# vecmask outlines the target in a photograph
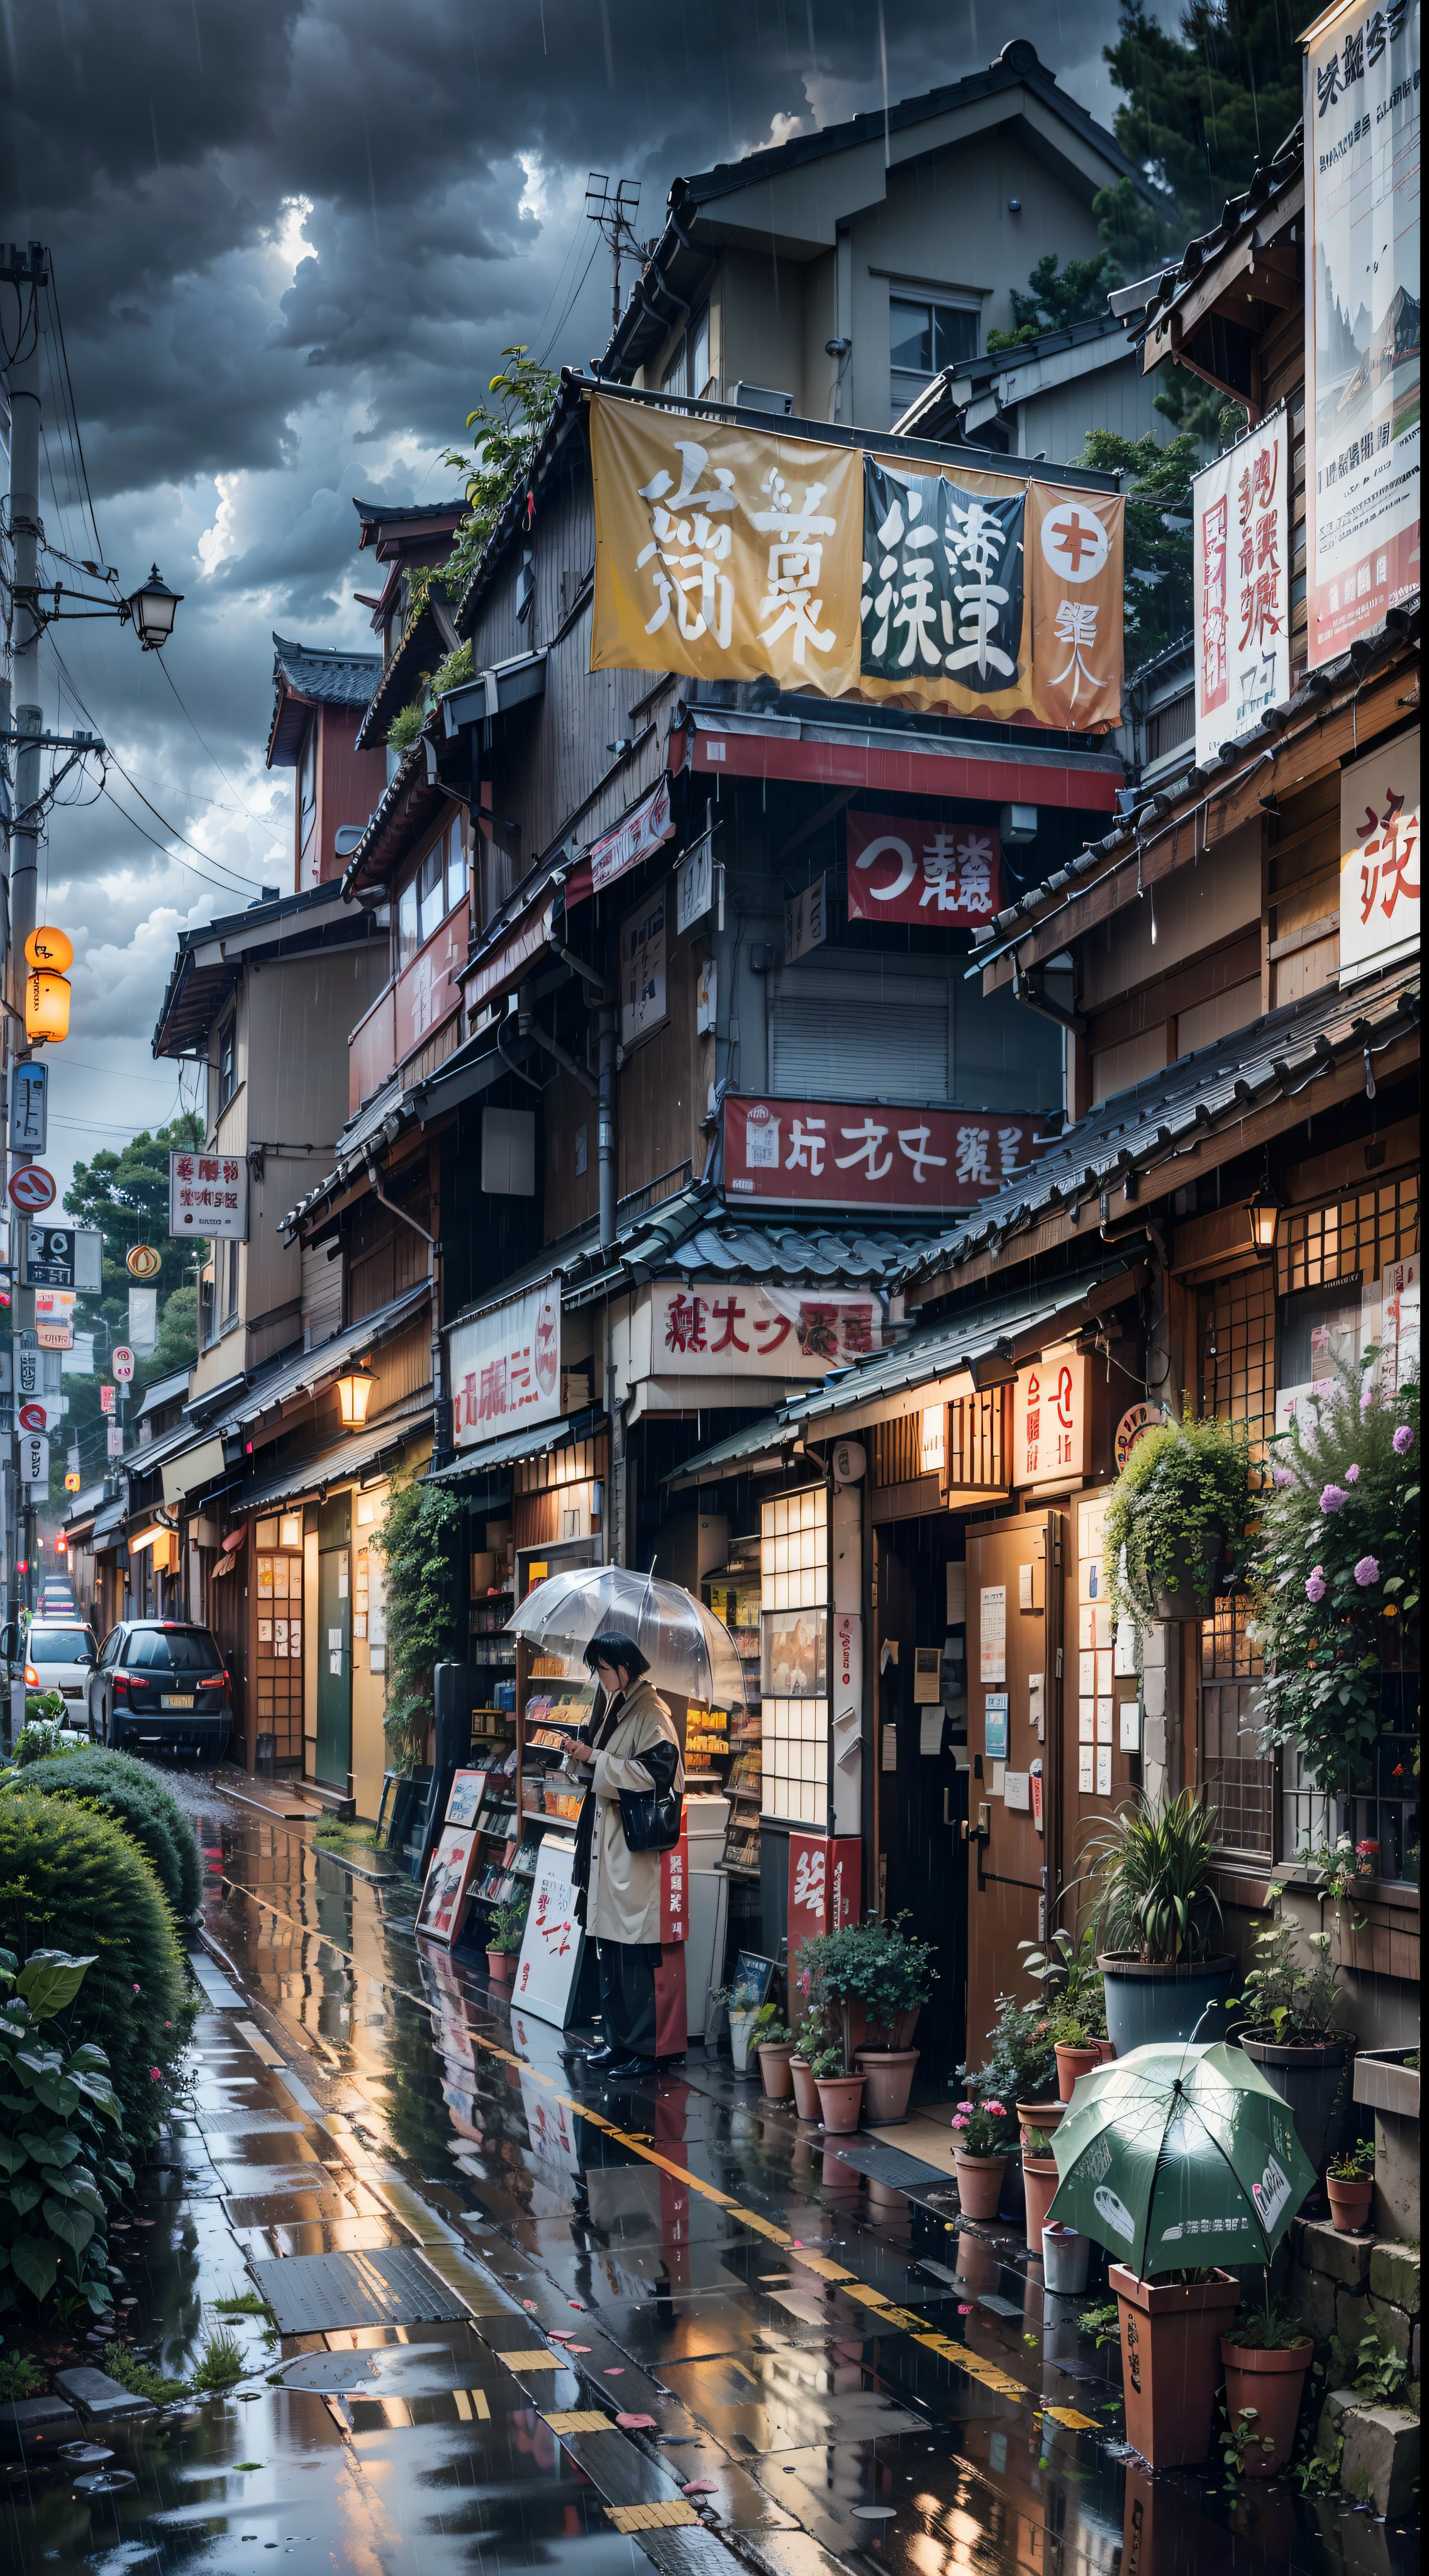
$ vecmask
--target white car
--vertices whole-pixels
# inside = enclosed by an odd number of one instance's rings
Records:
[[[13,1624],[0,1631],[0,1655],[6,1689],[22,1669],[26,1691],[31,1694],[58,1691],[64,1696],[66,1722],[82,1718],[86,1727],[89,1679],[97,1659],[97,1642],[91,1629],[78,1619],[43,1619],[37,1615],[23,1633]]]

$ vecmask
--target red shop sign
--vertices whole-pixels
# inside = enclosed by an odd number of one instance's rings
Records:
[[[849,811],[847,815],[848,919],[964,928],[988,923],[1002,906],[999,831],[985,824]]]
[[[788,1957],[793,1962],[803,1940],[858,1922],[861,1902],[861,1846],[857,1837],[826,1837],[792,1832],[789,1838],[788,1881]]]
[[[1030,1163],[1042,1121],[1036,1113],[980,1112],[726,1096],[723,1188],[732,1198],[826,1207],[941,1211],[974,1207]]]

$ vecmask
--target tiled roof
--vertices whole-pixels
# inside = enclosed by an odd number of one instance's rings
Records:
[[[1234,242],[1274,217],[1285,200],[1303,180],[1303,126],[1298,122],[1270,157],[1256,164],[1247,190],[1225,203],[1220,222],[1208,232],[1192,239],[1176,262],[1134,284],[1113,292],[1109,300],[1114,313],[1140,336],[1195,283],[1202,271]]]
[[[274,708],[267,751],[267,766],[296,764],[307,721],[305,711],[309,706],[365,707],[382,672],[380,654],[306,645],[274,634]]]
[[[266,1508],[338,1483],[373,1466],[402,1448],[414,1435],[430,1426],[433,1410],[430,1395],[419,1395],[347,1439],[296,1459],[290,1459],[252,1487],[229,1493],[227,1500],[230,1513]]]
[[[1107,1100],[1069,1131],[1031,1167],[917,1254],[900,1275],[900,1285],[910,1286],[952,1270],[975,1255],[1002,1249],[1049,1217],[1097,1205],[1103,1192],[1146,1181],[1152,1195],[1171,1184],[1159,1175],[1186,1146],[1277,1101],[1301,1098],[1342,1063],[1363,1055],[1369,1063],[1418,1025],[1420,973],[1417,961],[1345,990],[1323,990],[1251,1023]]]

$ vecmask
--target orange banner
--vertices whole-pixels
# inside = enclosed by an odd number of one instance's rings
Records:
[[[1036,483],[1030,486],[1026,538],[1032,608],[1033,703],[1045,724],[1081,731],[1120,722],[1123,657],[1124,552],[1124,498],[1083,492],[1059,493]]]

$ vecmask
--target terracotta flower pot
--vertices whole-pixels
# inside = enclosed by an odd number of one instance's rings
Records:
[[[1024,2153],[1022,2163],[1026,2209],[1026,2242],[1029,2249],[1040,2255],[1042,2244],[1042,2232],[1058,2187],[1058,2169],[1054,2159],[1030,2156]]]
[[[1240,2301],[1240,2283],[1219,2270],[1206,2284],[1180,2285],[1140,2279],[1118,2264],[1112,2264],[1107,2278],[1120,2310],[1126,2428],[1128,2443],[1155,2469],[1201,2463],[1208,2449],[1217,2383],[1220,2333]]]
[[[865,2113],[873,2125],[901,2122],[906,2118],[911,2087],[920,2052],[910,2048],[884,2050],[864,2048],[857,2052],[856,2063],[865,2080]]]
[[[1109,2037],[1099,2037],[1088,2043],[1097,2049],[1100,2061],[1104,2064],[1114,2062],[1117,2053],[1116,2049]]]
[[[1070,2103],[1077,2078],[1092,2071],[1102,2063],[1099,2045],[1095,2043],[1080,2044],[1056,2043],[1055,2048],[1060,2099],[1065,2103]]]
[[[794,2089],[790,2067],[794,2043],[758,2043],[758,2053],[764,2093],[769,2100],[789,2099]]]
[[[1041,2157],[1047,2150],[1047,2142],[1066,2115],[1067,2104],[1059,2100],[1029,2103],[1018,2102],[1015,2106],[1020,2126],[1022,2144],[1025,2152]]]
[[[816,2122],[820,2115],[817,2083],[807,2060],[794,2053],[789,2060],[789,2066],[798,2119]]]
[[[1274,2477],[1289,2457],[1294,2442],[1305,2376],[1313,2358],[1313,2339],[1288,2349],[1260,2349],[1239,2345],[1222,2336],[1219,2349],[1226,2376],[1226,2406],[1232,2431],[1238,2427],[1242,2411],[1254,2408],[1256,2417],[1243,2455],[1243,2473],[1250,2478]],[[1273,2446],[1268,2452],[1261,2446],[1267,2438]]]
[[[1008,2160],[1006,2153],[988,2157],[974,2157],[954,2148],[960,2209],[968,2219],[988,2221],[996,2218],[1004,2174]]]
[[[516,1958],[514,1953],[488,1948],[486,1953],[489,1977],[493,1981],[507,1982],[514,1974]]]
[[[820,2112],[825,2130],[832,2134],[849,2134],[858,2128],[864,2090],[864,2076],[858,2074],[850,2076],[820,2077],[815,2079]]]
[[[914,2005],[898,2016],[891,2034],[891,2046],[898,2051],[905,2051],[911,2048],[921,2009],[920,2005]]]
[[[1372,2176],[1357,2180],[1338,2179],[1327,2174],[1326,2185],[1334,2227],[1338,2232],[1351,2233],[1362,2231],[1367,2225],[1373,2199],[1374,2184]]]

